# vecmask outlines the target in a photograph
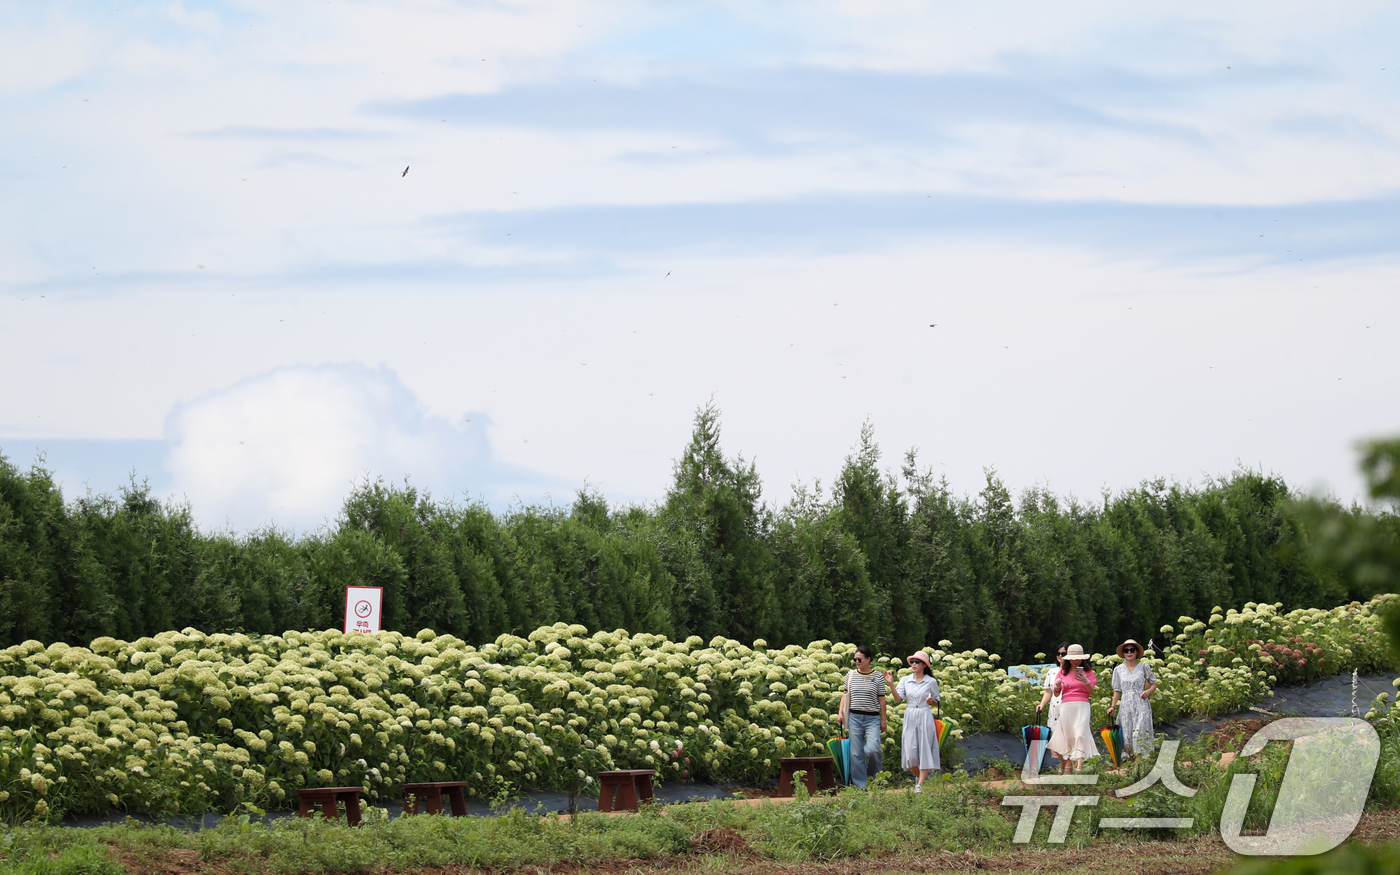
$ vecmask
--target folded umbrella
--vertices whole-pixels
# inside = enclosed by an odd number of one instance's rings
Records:
[[[843,784],[849,784],[850,764],[850,740],[844,734],[840,737],[829,740],[827,745],[833,759],[838,780]]]
[[[1102,728],[1099,732],[1115,769],[1121,767],[1123,756],[1124,745],[1121,727],[1116,723]]]
[[[950,727],[948,723],[941,720],[941,700],[938,706],[938,711],[934,721],[936,740],[940,747],[943,745],[948,734]]]
[[[1039,723],[1041,709],[1037,707],[1033,723],[1021,727],[1020,733],[1027,750],[1028,758],[1027,763],[1034,767],[1030,769],[1030,774],[1038,774],[1046,746],[1052,735],[1052,731],[1048,726]]]
[[[1033,741],[1049,742],[1053,731],[1047,726],[1039,723],[1040,709],[1036,708],[1035,723],[1021,727],[1020,732],[1023,742],[1029,748]]]

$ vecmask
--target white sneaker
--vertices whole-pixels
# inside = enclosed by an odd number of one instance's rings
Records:
[[[916,784],[913,791],[915,793],[922,793],[922,784]]]

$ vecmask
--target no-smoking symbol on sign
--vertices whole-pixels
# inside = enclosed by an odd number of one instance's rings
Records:
[[[380,623],[382,608],[382,587],[347,587],[345,599],[345,633],[377,633],[380,629]]]

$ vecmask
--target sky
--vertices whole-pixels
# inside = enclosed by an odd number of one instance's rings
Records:
[[[908,450],[959,494],[977,494],[992,469],[1014,494],[1034,486],[1090,503],[1158,478],[1196,486],[1247,468],[1348,502],[1362,496],[1355,442],[1400,433],[1400,41],[1400,9],[1389,3],[1078,4],[910,2],[450,2],[54,2],[0,5],[0,454],[22,470],[39,461],[72,499],[144,480],[155,494],[189,506],[202,531],[309,533],[334,524],[346,494],[369,477],[409,483],[443,501],[566,506],[586,487],[617,505],[663,500],[700,406],[717,406],[724,451],[756,463],[769,505],[784,506],[796,484],[832,483],[868,421],[892,471]]]

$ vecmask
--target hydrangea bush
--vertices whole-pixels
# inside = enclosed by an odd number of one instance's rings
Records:
[[[597,770],[654,767],[662,780],[759,780],[775,777],[780,756],[820,754],[839,730],[834,718],[855,645],[821,641],[771,651],[761,640],[747,646],[727,638],[674,640],[558,624],[477,647],[425,629],[412,638],[398,633],[289,632],[281,636],[209,635],[190,629],[127,642],[101,637],[86,647],[28,642],[0,651],[0,818],[12,821],[115,809],[161,815],[234,809],[245,801],[268,807],[288,807],[303,786],[362,786],[370,798],[394,796],[405,781],[468,780],[476,794],[492,795],[504,785],[588,789]],[[1250,642],[1304,637],[1327,654],[1327,670],[1380,665],[1374,602],[1324,611],[1279,612],[1256,604],[1200,624],[1186,618],[1171,653],[1149,656],[1164,682],[1154,707],[1159,719],[1233,709],[1260,697],[1276,676]],[[1014,729],[1027,721],[1040,690],[1007,675],[999,656],[980,649],[956,652],[944,641],[929,649],[942,690],[942,713],[955,730]],[[885,739],[887,763],[897,764],[902,706],[893,706]],[[1101,716],[1109,694],[1104,682],[1096,707]],[[1118,658],[1094,656],[1101,671]]]
[[[1161,659],[1150,659],[1163,684],[1153,702],[1155,719],[1169,721],[1180,715],[1204,715],[1239,709],[1263,698],[1274,685],[1309,680],[1344,670],[1379,671],[1390,666],[1389,643],[1382,627],[1385,608],[1400,597],[1389,593],[1365,603],[1355,602],[1328,610],[1311,608],[1282,613],[1281,605],[1246,603],[1243,610],[1214,608],[1207,622],[1180,617],[1181,631],[1166,625],[1159,631],[1174,643]],[[1104,662],[1116,664],[1120,658],[1113,656]]]

